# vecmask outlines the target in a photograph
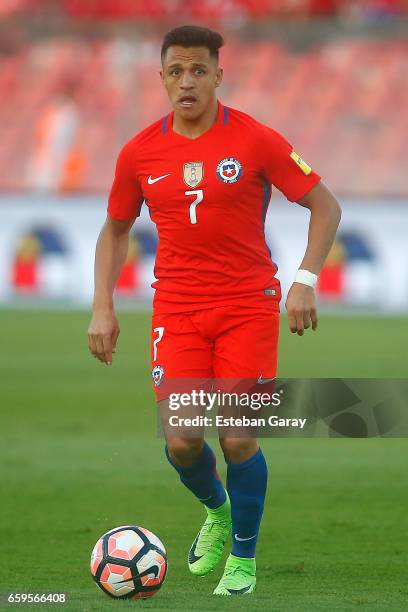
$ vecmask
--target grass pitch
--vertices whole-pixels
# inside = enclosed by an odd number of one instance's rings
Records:
[[[0,354],[1,399],[1,540],[0,587],[3,609],[13,608],[5,603],[5,594],[12,592],[38,593],[67,592],[68,602],[62,609],[86,611],[139,608],[154,610],[226,610],[239,609],[289,611],[381,610],[400,611],[407,607],[407,520],[408,491],[406,486],[407,440],[390,439],[347,440],[331,439],[280,439],[262,441],[270,468],[269,489],[258,550],[258,586],[255,596],[221,600],[210,595],[222,572],[221,565],[205,579],[188,574],[186,554],[204,515],[163,458],[163,441],[156,436],[156,417],[150,384],[148,315],[127,313],[120,316],[122,332],[113,368],[104,367],[88,355],[86,344],[87,313],[0,311],[2,350]],[[320,329],[301,338],[291,335],[282,321],[279,375],[290,377],[407,377],[406,347],[408,343],[408,319],[321,317]],[[168,577],[160,593],[148,602],[112,601],[96,588],[89,575],[89,556],[96,539],[111,527],[128,523],[140,524],[157,533],[166,546],[169,559]],[[49,609],[49,605],[23,606],[27,610]],[[218,451],[220,474],[225,475],[224,464]]]

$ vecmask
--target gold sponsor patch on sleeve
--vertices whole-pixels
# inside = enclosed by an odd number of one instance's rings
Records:
[[[312,168],[294,151],[291,152],[290,156],[296,163],[300,168],[305,175],[309,175],[312,171]]]

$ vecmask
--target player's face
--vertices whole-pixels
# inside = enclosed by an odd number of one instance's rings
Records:
[[[219,86],[222,80],[222,70],[218,66],[217,60],[211,56],[208,47],[192,47],[186,48],[179,46],[170,46],[164,58],[162,66],[161,77],[175,112],[185,119],[190,120],[198,119],[216,99],[215,89]]]

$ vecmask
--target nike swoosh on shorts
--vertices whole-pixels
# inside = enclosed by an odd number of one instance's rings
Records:
[[[263,379],[262,374],[258,379],[257,383],[262,385],[263,384],[267,384],[272,382],[276,379],[274,378],[264,378]]]

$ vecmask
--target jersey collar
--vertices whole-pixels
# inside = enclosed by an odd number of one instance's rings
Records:
[[[167,134],[180,139],[184,141],[190,142],[194,142],[200,140],[208,134],[212,132],[222,126],[227,124],[228,120],[229,110],[226,106],[222,105],[219,100],[217,101],[218,107],[218,111],[217,118],[214,124],[199,136],[196,138],[192,139],[177,133],[173,131],[173,123],[174,111],[164,117],[162,121],[162,134],[165,135]]]

